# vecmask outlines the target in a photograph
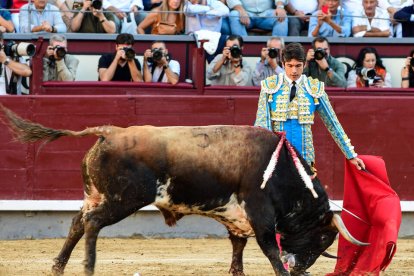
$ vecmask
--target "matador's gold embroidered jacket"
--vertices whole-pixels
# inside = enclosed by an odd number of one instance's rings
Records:
[[[348,160],[357,156],[354,149],[337,118],[324,89],[324,83],[310,77],[303,75],[296,83],[297,90],[295,98],[290,102],[290,86],[283,73],[269,77],[261,82],[261,90],[256,118],[255,125],[274,131],[284,131],[288,140],[301,154],[309,164],[313,163],[315,159],[315,155],[311,127],[314,123],[314,117],[315,111],[318,112],[322,120],[335,141]]]

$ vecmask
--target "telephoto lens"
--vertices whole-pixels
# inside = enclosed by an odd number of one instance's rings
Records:
[[[135,53],[134,49],[133,49],[129,47],[124,47],[123,49],[125,53],[125,56],[127,60],[131,60],[135,58]]]
[[[268,49],[268,56],[273,59],[277,57],[278,55],[279,50],[276,48],[272,48],[274,47]]]
[[[238,58],[242,55],[242,51],[240,47],[238,45],[234,45],[230,47],[230,53],[233,58]]]
[[[102,7],[102,1],[100,0],[93,0],[92,3],[92,7],[95,9],[100,10]]]
[[[317,60],[321,60],[326,57],[326,53],[324,49],[322,48],[318,48],[315,50],[314,57]]]
[[[56,53],[57,56],[62,59],[63,58],[65,57],[66,53],[67,53],[65,48],[61,46],[55,46],[54,49]]]
[[[158,49],[159,48],[154,48],[152,51],[153,56],[153,60],[156,61],[156,62],[161,60],[163,56],[163,54],[162,50]]]

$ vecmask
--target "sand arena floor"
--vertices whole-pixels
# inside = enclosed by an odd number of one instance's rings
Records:
[[[231,257],[231,245],[229,239],[152,239],[132,238],[126,239],[100,238],[98,242],[95,275],[132,275],[138,271],[142,276],[165,275],[228,275],[229,266]],[[51,275],[52,259],[56,257],[64,242],[64,239],[43,239],[41,240],[30,240],[0,241],[0,275]],[[397,252],[391,264],[383,275],[389,276],[414,275],[414,239],[399,239]],[[249,239],[244,255],[245,275],[274,275],[269,262],[262,253],[254,239]],[[65,275],[83,275],[82,263],[84,251],[84,240],[82,239],[74,250],[65,271]],[[315,264],[309,271],[314,275],[325,275],[325,273],[333,271],[335,260],[320,257]],[[330,248],[329,252],[335,254],[337,243]]]

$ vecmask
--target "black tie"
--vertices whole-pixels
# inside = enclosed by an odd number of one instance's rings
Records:
[[[294,98],[296,94],[296,82],[294,81],[293,80],[291,89],[290,94],[290,100],[291,102]]]

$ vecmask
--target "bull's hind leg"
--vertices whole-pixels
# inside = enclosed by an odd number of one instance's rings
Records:
[[[74,248],[84,234],[84,226],[82,222],[82,218],[83,212],[81,211],[73,218],[70,230],[65,242],[58,256],[54,259],[55,263],[52,268],[52,272],[56,275],[64,274],[63,273],[66,265]]]
[[[145,204],[128,201],[119,201],[115,202],[105,202],[86,214],[83,219],[84,220],[85,238],[85,248],[84,271],[86,275],[93,275],[96,259],[96,245],[99,232],[103,227],[114,224],[129,216],[141,208],[151,203],[152,202],[146,202]]]
[[[243,276],[245,275],[243,271],[243,251],[247,242],[247,238],[244,238],[238,237],[229,232],[229,238],[231,241],[233,250],[232,255],[232,260],[230,270],[229,272],[234,276]]]

